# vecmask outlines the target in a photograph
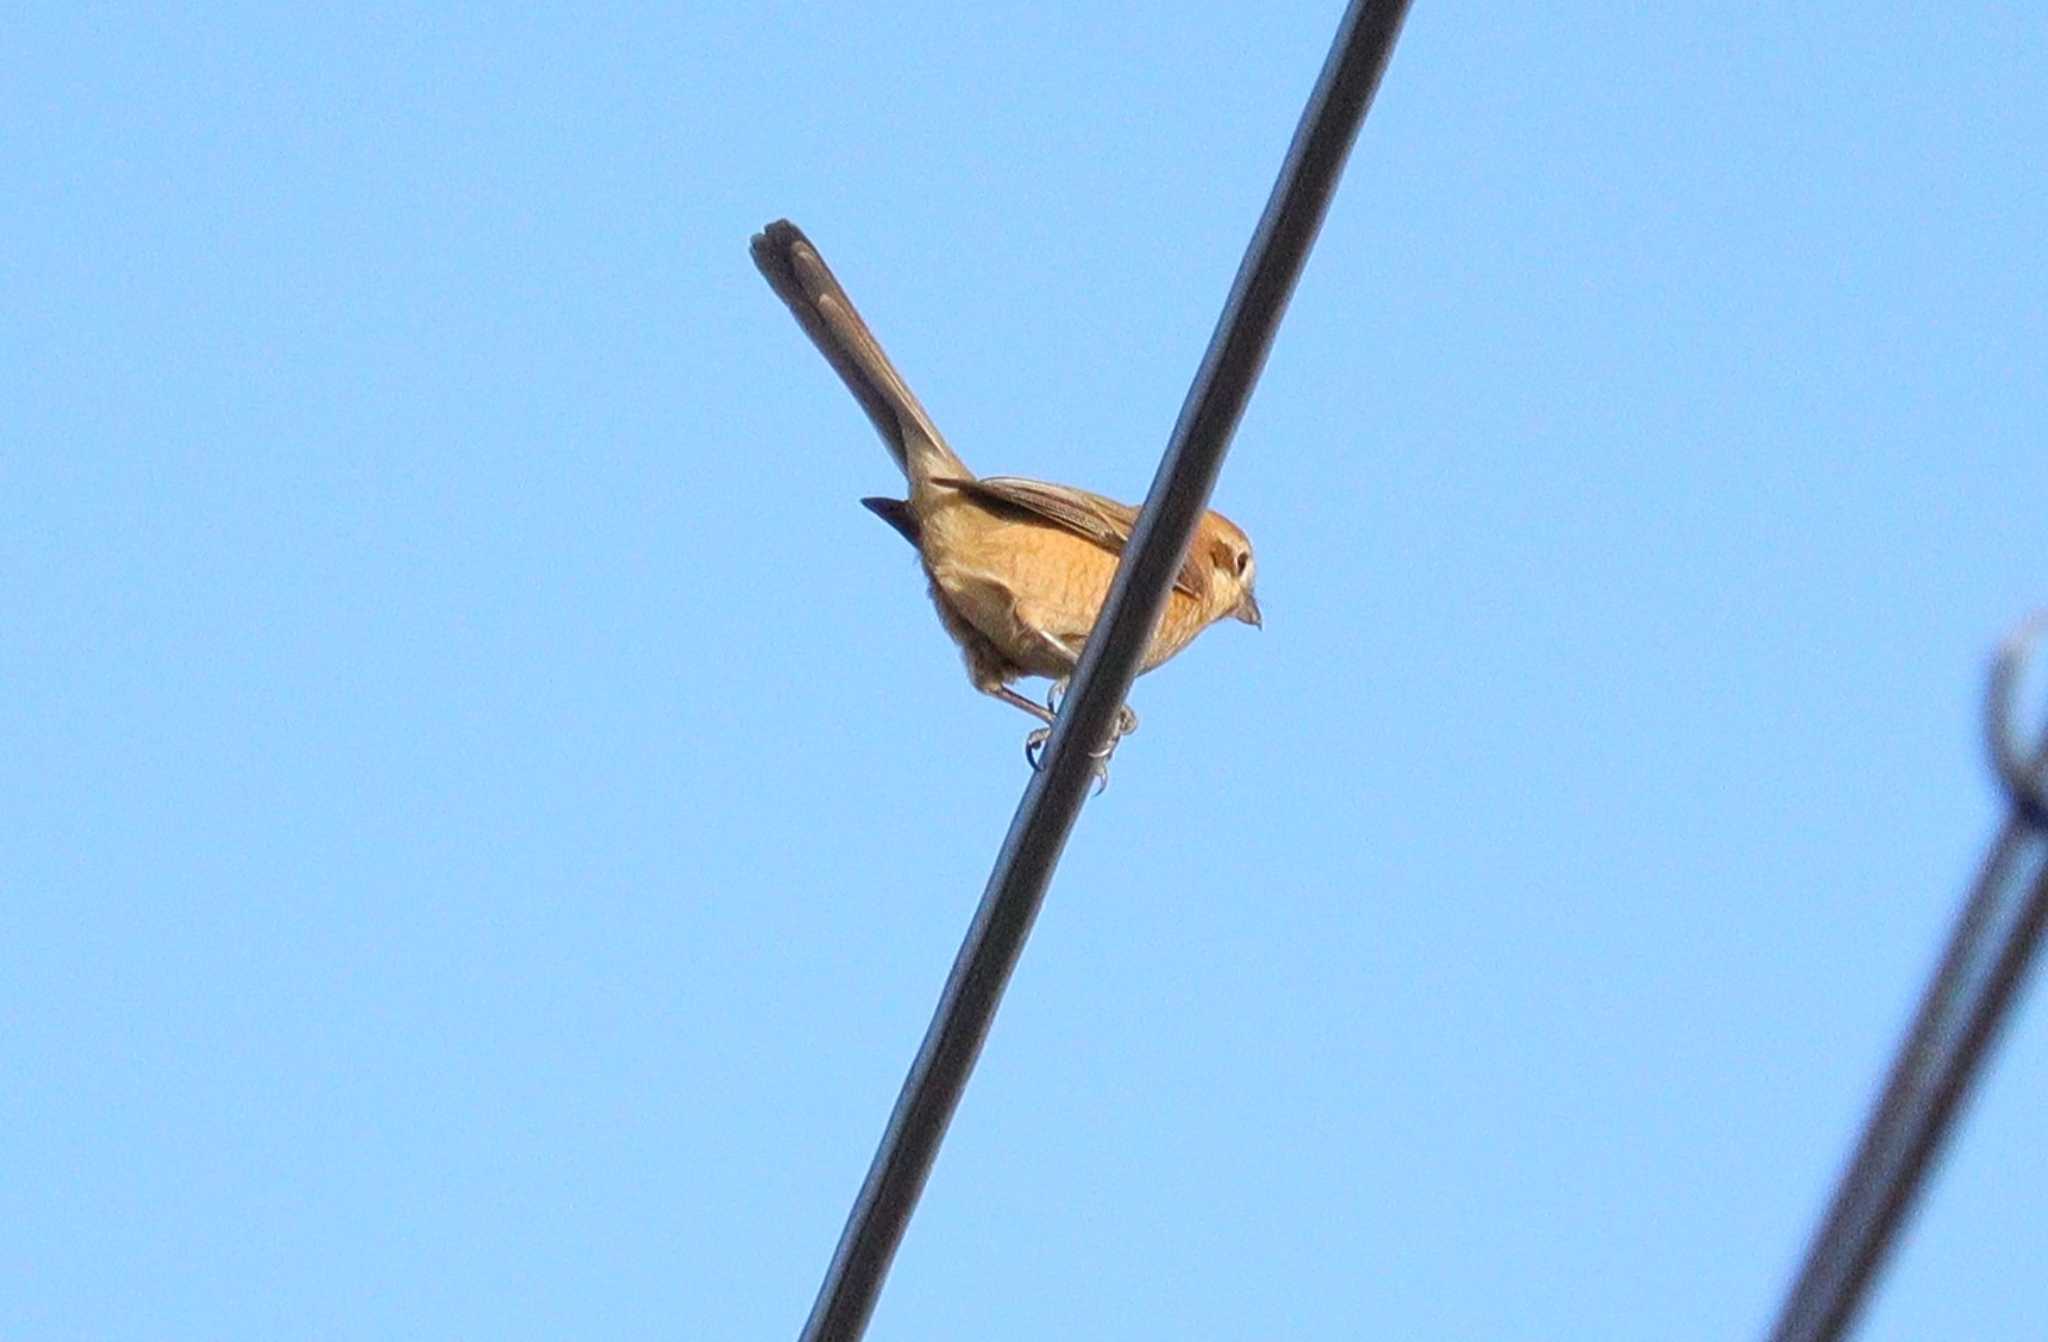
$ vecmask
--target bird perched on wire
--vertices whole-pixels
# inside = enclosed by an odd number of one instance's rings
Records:
[[[908,482],[907,498],[865,498],[862,502],[917,547],[941,621],[962,651],[973,686],[1051,724],[1059,695],[1099,614],[1139,510],[1078,488],[1017,477],[977,477],[952,451],[810,241],[793,223],[770,223],[750,244],[754,262],[865,410]],[[1209,625],[1226,617],[1261,626],[1252,547],[1241,529],[1212,510],[1202,517],[1140,664],[1140,674],[1169,660]],[[1026,675],[1050,677],[1055,683],[1044,707],[1008,687]],[[1136,727],[1136,718],[1124,707],[1109,745]],[[1033,760],[1050,727],[1032,732],[1026,750]]]

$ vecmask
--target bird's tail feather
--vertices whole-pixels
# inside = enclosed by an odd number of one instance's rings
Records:
[[[815,248],[799,228],[787,220],[777,220],[752,238],[751,249],[756,265],[860,403],[915,490],[934,475],[972,478],[972,474],[952,451]]]

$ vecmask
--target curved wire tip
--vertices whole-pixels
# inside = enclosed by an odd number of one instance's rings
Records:
[[[2048,629],[2048,608],[2024,619],[2005,640],[1993,664],[1986,702],[1986,733],[1993,766],[2019,818],[2035,829],[2048,831],[2048,725],[2031,747],[2019,738],[2017,699],[2028,669]]]

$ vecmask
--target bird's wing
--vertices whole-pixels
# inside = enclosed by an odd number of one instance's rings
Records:
[[[1027,513],[1091,541],[1116,555],[1124,552],[1139,510],[1086,490],[1025,478],[998,476],[975,479],[934,477],[933,483],[955,488],[987,505]],[[1197,601],[1204,595],[1204,575],[1191,549],[1176,575],[1174,586]]]

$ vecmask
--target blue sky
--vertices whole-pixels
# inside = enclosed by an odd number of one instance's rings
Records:
[[[880,442],[748,263],[748,234],[784,214],[810,231],[970,465],[1142,495],[1334,26],[1338,7],[711,5],[510,17],[489,7],[30,7],[0,54],[0,311],[0,799],[8,931],[0,941],[0,1333],[10,1338],[791,1337],[802,1320],[1024,782],[1022,716],[970,691],[901,542],[854,502],[896,484]],[[1764,1329],[2000,809],[1976,735],[1984,661],[2005,627],[2046,598],[2048,22],[2033,8],[1417,5],[1215,497],[1258,544],[1265,632],[1222,625],[1134,692],[1144,723],[1081,822],[876,1316],[874,1337],[1729,1338]],[[2031,1336],[2044,1308],[2048,1019],[2024,1008],[1871,1315],[1868,1339]]]

